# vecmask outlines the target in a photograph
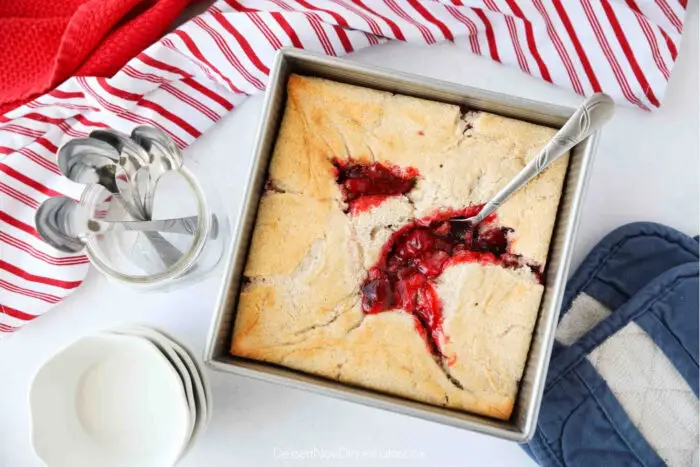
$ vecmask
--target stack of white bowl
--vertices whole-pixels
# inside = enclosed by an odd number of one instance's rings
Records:
[[[55,355],[40,368],[32,383],[29,397],[32,425],[32,440],[35,451],[48,467],[172,467],[184,456],[208,424],[211,412],[211,397],[204,371],[186,348],[162,332],[148,327],[131,325],[98,333],[78,340]]]

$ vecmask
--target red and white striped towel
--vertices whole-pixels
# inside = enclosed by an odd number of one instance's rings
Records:
[[[648,110],[659,107],[679,46],[687,0],[230,0],[217,2],[208,11],[169,34],[128,63],[114,78],[71,78],[55,90],[0,117],[0,333],[15,331],[56,304],[78,287],[89,269],[86,256],[58,253],[39,239],[33,220],[35,210],[46,197],[62,194],[78,199],[81,187],[61,177],[55,162],[56,148],[72,137],[84,136],[95,128],[110,127],[129,132],[137,124],[154,124],[169,133],[184,148],[248,96],[263,91],[276,49],[289,45],[339,56],[391,39],[430,44],[448,39],[468,51],[520,69],[529,74],[583,95],[603,90],[620,102]]]

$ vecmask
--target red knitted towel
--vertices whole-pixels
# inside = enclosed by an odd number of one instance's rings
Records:
[[[0,49],[2,56],[0,63],[0,115],[53,88],[71,76],[111,76],[131,58],[161,37],[190,0],[50,0],[14,0],[0,2]]]

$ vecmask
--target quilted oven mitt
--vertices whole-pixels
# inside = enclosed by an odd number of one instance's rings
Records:
[[[535,461],[544,466],[698,466],[698,241],[668,227],[651,223],[634,223],[619,228],[606,236],[591,252],[569,282],[563,305],[536,433],[531,441],[523,447]]]

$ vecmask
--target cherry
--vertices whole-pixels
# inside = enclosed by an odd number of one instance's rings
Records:
[[[508,243],[507,236],[513,229],[505,228],[494,228],[483,231],[480,230],[474,243],[474,249],[479,251],[490,252],[496,256],[500,256],[506,252],[508,247]]]
[[[389,279],[385,276],[365,282],[361,288],[363,299],[362,303],[363,309],[366,313],[374,313],[384,311],[393,305],[393,291]]]
[[[336,181],[342,188],[345,202],[351,205],[350,211],[354,214],[369,209],[384,200],[378,197],[396,196],[408,193],[414,188],[418,174],[417,170],[410,168],[405,170],[394,166],[385,165],[377,162],[341,161],[337,159],[333,161],[336,168]],[[367,202],[358,202],[366,197],[373,197]]]

